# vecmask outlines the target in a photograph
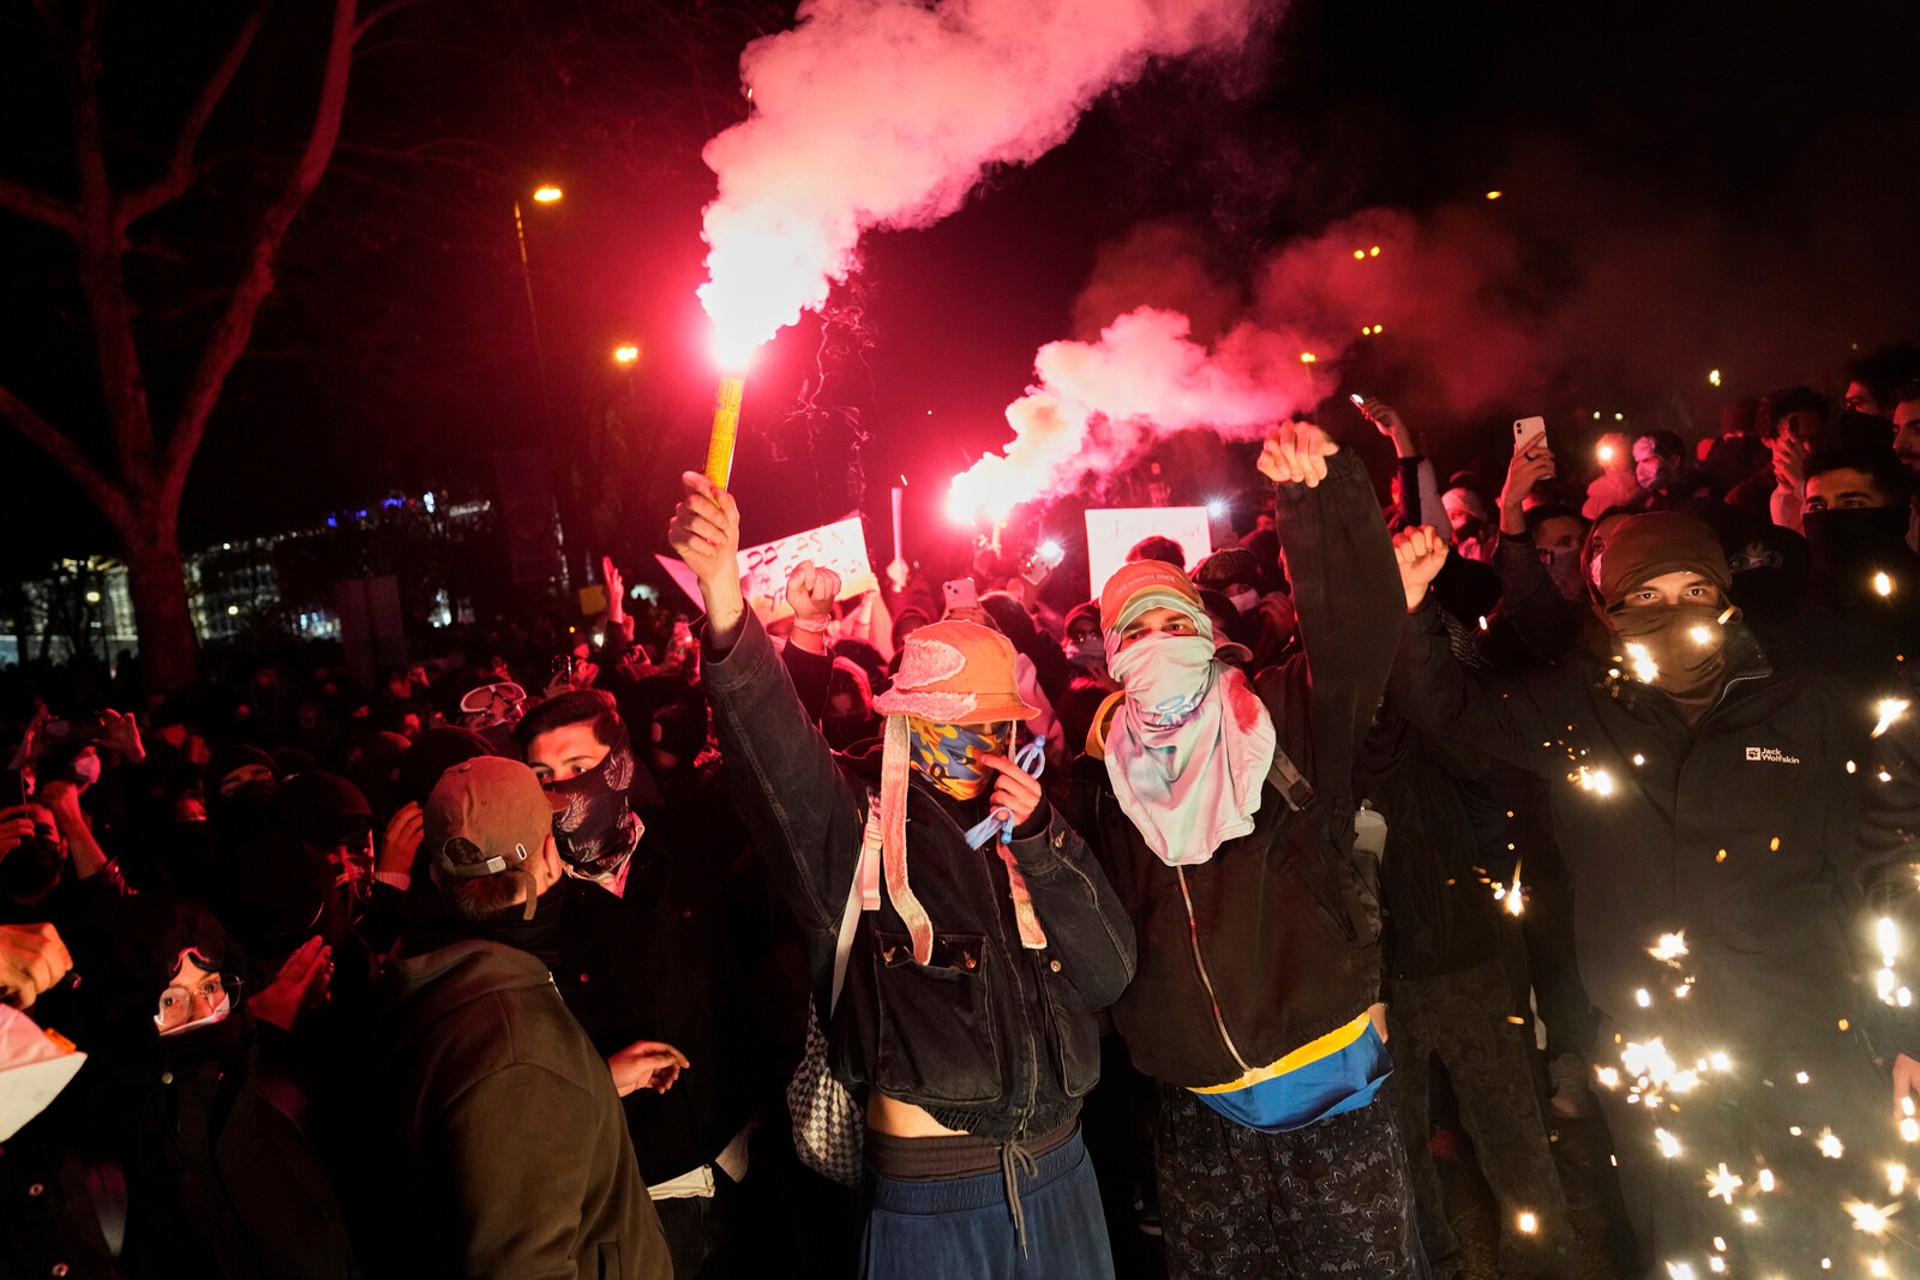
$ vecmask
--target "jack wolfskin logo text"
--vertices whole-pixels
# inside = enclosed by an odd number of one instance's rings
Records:
[[[1745,759],[1750,762],[1759,762],[1798,765],[1802,762],[1799,758],[1785,753],[1777,748],[1768,747],[1748,746],[1745,750]]]

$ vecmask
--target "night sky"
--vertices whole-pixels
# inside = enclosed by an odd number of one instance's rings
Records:
[[[961,212],[931,230],[873,236],[826,344],[813,320],[781,335],[749,380],[737,486],[753,541],[841,515],[852,502],[846,408],[857,410],[870,513],[883,518],[886,485],[904,472],[929,530],[948,476],[1006,437],[1001,411],[1026,387],[1037,346],[1078,333],[1074,303],[1108,249],[1149,220],[1188,231],[1220,281],[1246,278],[1274,252],[1373,207],[1405,209],[1436,251],[1473,263],[1500,249],[1474,302],[1540,338],[1469,390],[1434,391],[1435,352],[1369,347],[1344,369],[1463,449],[1510,410],[1560,416],[1603,406],[1646,416],[1680,402],[1705,427],[1724,398],[1799,379],[1830,383],[1853,349],[1915,335],[1920,259],[1911,250],[1920,118],[1901,60],[1914,46],[1916,5],[1899,3],[1566,5],[1299,0],[1238,60],[1161,68],[1095,107],[1070,142],[1029,169],[996,173]],[[681,7],[614,0],[555,3],[426,4],[401,15],[360,59],[340,157],[291,236],[274,298],[214,420],[187,498],[188,545],[274,529],[427,487],[485,490],[494,450],[546,443],[560,472],[595,466],[594,430],[623,432],[631,504],[612,548],[630,563],[663,546],[663,484],[701,461],[712,378],[694,287],[702,280],[699,211],[713,190],[699,146],[744,111],[731,74],[744,40],[789,19],[777,6]],[[288,152],[317,36],[280,13],[210,142],[222,158],[202,195],[153,222],[138,280],[157,402],[219,278],[218,251],[260,174]],[[59,243],[0,213],[0,380],[66,423],[96,412]],[[151,160],[239,6],[209,4],[163,14],[109,5],[111,109],[125,173]],[[0,176],[59,187],[65,108],[31,14],[0,21]],[[3,427],[0,467],[13,483],[8,572],[50,555],[112,549],[75,488]],[[568,193],[550,209],[523,203],[553,409],[541,411],[511,221],[511,200],[546,179]],[[644,351],[629,371],[608,359],[622,340]],[[1471,364],[1476,335],[1466,311],[1459,358]],[[1225,315],[1247,301],[1230,288],[1216,301]],[[1707,367],[1727,369],[1724,390],[1705,385]]]

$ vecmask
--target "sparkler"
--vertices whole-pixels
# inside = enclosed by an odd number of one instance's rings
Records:
[[[1844,1202],[1843,1207],[1852,1219],[1853,1228],[1882,1239],[1889,1229],[1891,1217],[1897,1212],[1900,1206],[1896,1204],[1877,1206],[1857,1201]]]
[[[1881,736],[1911,707],[1908,700],[1896,698],[1886,698],[1879,701],[1876,705],[1877,722],[1870,736],[1876,738]]]
[[[1653,683],[1659,674],[1657,665],[1653,659],[1650,651],[1643,643],[1631,642],[1626,645],[1628,659],[1632,667],[1634,678],[1643,683]]]

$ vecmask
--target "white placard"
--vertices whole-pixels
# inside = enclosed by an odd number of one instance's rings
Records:
[[[1142,539],[1155,535],[1167,537],[1180,544],[1188,559],[1184,568],[1189,572],[1212,551],[1209,514],[1205,506],[1148,508],[1090,509],[1085,512],[1091,591],[1096,599],[1110,577],[1125,563],[1128,551]]]

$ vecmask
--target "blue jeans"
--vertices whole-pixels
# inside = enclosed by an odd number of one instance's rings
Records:
[[[1079,1133],[1038,1160],[1034,1174],[1020,1173],[1018,1184],[1028,1240],[1024,1257],[1017,1241],[1004,1180],[999,1173],[937,1182],[904,1182],[867,1172],[868,1218],[864,1233],[861,1276],[871,1280],[1113,1280],[1113,1267],[1098,1187]]]

